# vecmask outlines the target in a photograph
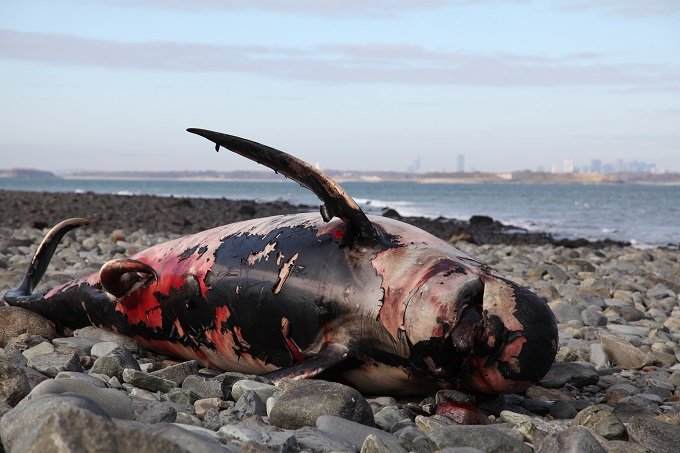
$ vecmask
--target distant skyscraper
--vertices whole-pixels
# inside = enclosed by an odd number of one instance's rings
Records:
[[[574,161],[572,160],[564,160],[563,165],[563,169],[564,173],[573,173],[574,171]]]
[[[420,158],[419,156],[414,156],[411,160],[410,164],[408,165],[407,172],[410,173],[416,173],[419,171],[421,163]]]
[[[457,170],[460,174],[465,172],[465,155],[463,154],[458,154],[457,157]]]
[[[602,161],[599,159],[592,159],[590,167],[590,171],[594,173],[602,173]]]

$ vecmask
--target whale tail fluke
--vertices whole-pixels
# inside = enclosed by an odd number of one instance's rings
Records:
[[[34,255],[23,279],[19,286],[9,291],[4,295],[4,299],[9,305],[29,307],[28,306],[44,299],[42,294],[33,294],[33,290],[37,286],[44,274],[57,247],[64,235],[75,228],[89,224],[88,220],[81,218],[72,218],[63,221],[53,227],[43,239]]]

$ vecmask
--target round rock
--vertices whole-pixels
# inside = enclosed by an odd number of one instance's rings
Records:
[[[370,405],[366,400],[356,389],[337,383],[319,380],[304,380],[302,381],[284,381],[281,385],[283,389],[269,415],[269,420],[272,425],[287,429],[298,429],[304,426],[311,426],[315,425],[317,418],[323,415],[332,415],[370,426],[374,426],[374,417]]]

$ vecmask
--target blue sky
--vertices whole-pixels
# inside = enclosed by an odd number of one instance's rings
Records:
[[[209,144],[183,131],[188,127],[208,128],[249,138],[285,150],[323,168],[405,170],[414,156],[420,156],[422,171],[456,170],[456,154],[465,153],[467,169],[495,171],[548,168],[570,158],[579,167],[596,158],[611,162],[617,159],[649,161],[666,170],[680,171],[680,0],[451,0],[331,0],[193,0],[87,0],[57,1],[3,0],[0,4],[0,168],[31,167],[60,171],[80,169],[141,170],[215,169],[220,170],[257,168],[239,156],[212,152]]]

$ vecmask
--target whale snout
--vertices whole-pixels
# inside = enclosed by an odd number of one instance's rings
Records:
[[[484,323],[484,333],[470,364],[468,384],[474,389],[486,393],[509,392],[522,391],[541,379],[552,366],[557,350],[558,335],[555,317],[545,301],[527,289],[505,280],[485,284],[483,311]]]

